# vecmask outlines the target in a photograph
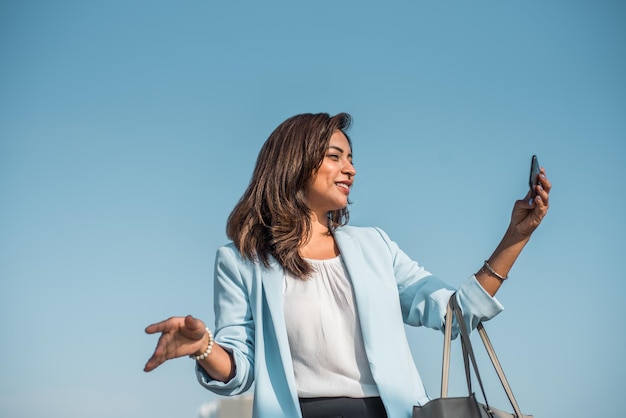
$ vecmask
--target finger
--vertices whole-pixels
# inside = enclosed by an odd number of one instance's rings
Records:
[[[162,354],[158,353],[158,346],[157,349],[149,359],[146,363],[144,367],[144,371],[147,372],[151,371],[155,369],[159,366],[165,361],[163,358]]]
[[[551,187],[551,183],[543,173],[539,176],[540,183],[536,187],[537,191],[537,195],[541,198],[543,205],[547,206],[549,201],[549,195]]]
[[[147,334],[151,334],[168,331],[172,326],[171,324],[172,320],[172,318],[168,318],[168,319],[161,321],[157,323],[151,324],[144,329]]]
[[[537,197],[539,197],[542,205],[547,205],[549,200],[549,191],[545,189],[541,186],[537,186]]]
[[[155,369],[165,362],[165,361],[166,360],[161,357],[156,357],[153,355],[144,366],[144,370],[145,372],[149,372]]]
[[[529,190],[523,199],[519,200],[518,202],[522,207],[523,209],[527,210],[531,208],[532,208],[534,199],[532,190]]]
[[[533,200],[530,196],[530,194],[527,194],[525,198],[515,201],[513,208],[513,214],[519,214],[519,216],[524,217],[531,209],[532,211],[532,200]]]
[[[156,346],[155,350],[150,358],[144,367],[144,371],[149,371],[153,370],[159,366],[167,360],[168,360],[168,345],[171,343],[172,339],[171,335],[163,333],[159,339]]]
[[[546,215],[549,207],[547,200],[547,193],[540,191],[535,198],[535,206],[532,211],[533,215],[537,222],[537,224],[541,223],[543,219]]]
[[[151,357],[145,365],[143,370],[145,371],[143,372],[149,372],[155,369],[163,363],[159,361],[153,357]]]
[[[549,192],[551,188],[551,183],[547,177],[545,169],[543,167],[540,169],[540,173],[538,177],[538,181],[541,186],[546,190]]]

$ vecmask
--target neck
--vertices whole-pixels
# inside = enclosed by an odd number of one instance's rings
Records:
[[[320,213],[312,212],[310,216],[311,228],[311,232],[312,238],[317,236],[324,235],[330,235],[330,231],[328,225],[328,218],[326,212]]]
[[[328,227],[328,219],[326,215],[311,213],[311,229],[309,239],[299,249],[301,256],[314,259],[325,259],[335,257],[340,254],[333,237]]]

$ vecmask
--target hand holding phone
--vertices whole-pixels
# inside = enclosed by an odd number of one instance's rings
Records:
[[[536,155],[533,155],[531,161],[531,165],[529,179],[529,185],[533,199],[536,195],[536,191],[535,186],[540,184],[538,177],[540,173],[540,167]]]

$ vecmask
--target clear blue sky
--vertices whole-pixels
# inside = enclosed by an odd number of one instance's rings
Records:
[[[530,156],[536,153],[554,185],[549,216],[523,252],[498,297],[507,309],[487,326],[523,411],[541,417],[587,418],[592,404],[595,417],[621,414],[626,345],[620,320],[626,316],[624,278],[626,182],[626,3],[619,1],[415,1],[393,2],[331,1],[308,2],[116,1],[25,1],[0,1],[0,417],[80,418],[195,417],[199,405],[215,398],[196,383],[191,360],[179,358],[148,374],[141,371],[157,340],[142,333],[147,324],[170,316],[191,313],[213,324],[212,275],[215,250],[225,242],[225,219],[247,185],[259,147],[277,124],[300,112],[351,112],[357,181],[352,195],[351,224],[381,226],[409,254],[452,285],[459,285],[489,256],[505,230],[513,202],[526,194]],[[442,335],[426,329],[410,329],[409,334],[416,361],[431,395],[438,395]],[[487,376],[493,403],[506,408],[506,402],[492,376]]]

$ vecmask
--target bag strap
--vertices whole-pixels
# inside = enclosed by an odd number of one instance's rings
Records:
[[[443,357],[442,363],[441,396],[442,398],[446,398],[448,394],[450,361],[451,343],[452,339],[453,317],[454,317],[452,301],[454,297],[454,294],[450,299],[450,300],[447,306],[445,325]],[[464,363],[469,394],[471,394],[471,380],[469,376],[468,356],[466,353],[466,349],[464,344],[462,344]]]
[[[446,317],[444,341],[443,358],[442,362],[441,397],[446,399],[448,392],[451,344],[452,338],[451,339],[453,324],[453,310],[452,303],[453,295],[448,303]],[[466,350],[465,344],[462,343],[463,356],[464,360],[464,365],[468,389],[468,393],[472,394],[471,385],[471,380],[469,372],[468,357]]]
[[[514,396],[511,388],[506,377],[492,345],[486,331],[480,322],[477,327],[479,333],[494,367],[499,378],[516,415],[521,418],[522,416],[521,411]]]
[[[441,390],[441,398],[447,398],[448,391],[450,360],[451,337],[452,333],[452,309],[450,303],[448,303],[445,322],[444,344],[443,353],[442,367]],[[453,298],[454,294],[450,297]]]
[[[486,405],[489,411],[490,410],[489,405],[477,365],[467,326],[466,325],[462,312],[457,302],[456,297],[451,297],[449,303],[455,314],[460,331],[462,348],[464,360],[466,378],[468,389],[468,393],[470,396],[472,392],[471,387],[471,376],[468,359],[471,360],[475,375],[480,387]]]
[[[456,300],[456,293],[451,296],[447,309],[445,325],[441,395],[442,399],[447,397],[449,379],[450,357],[451,339],[453,323],[453,316],[456,316],[461,335],[461,340],[463,351],[465,370],[469,394],[471,394],[471,381],[468,360],[471,360],[475,374],[480,386],[487,408],[489,407],[483,386],[477,366],[467,327],[460,308]],[[523,416],[519,407],[493,347],[485,329],[482,323],[478,323],[477,329],[496,372],[511,404],[515,414],[518,418],[522,418]]]

